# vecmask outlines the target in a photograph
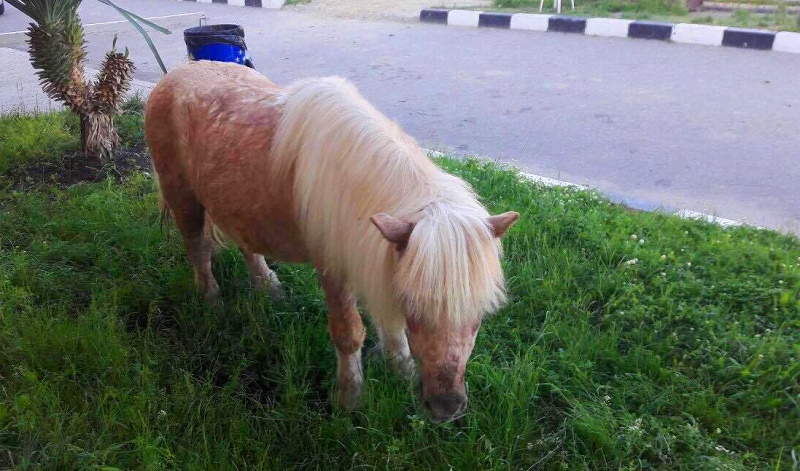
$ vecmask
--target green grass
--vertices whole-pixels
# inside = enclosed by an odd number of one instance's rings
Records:
[[[577,13],[600,15],[606,16],[612,13],[652,14],[665,15],[683,15],[688,13],[683,3],[678,0],[605,0],[583,1],[576,1]],[[539,2],[531,0],[495,0],[495,6],[499,8],[521,8],[530,9],[535,8],[538,12]],[[572,14],[569,4],[562,1],[562,13],[567,14]],[[545,8],[552,8],[552,0],[545,0]]]
[[[797,13],[788,13],[785,3],[774,0],[744,1],[735,3],[750,3],[777,6],[776,12],[771,14],[762,14],[741,10],[730,13],[708,12],[688,12],[683,1],[677,0],[593,0],[583,1],[577,0],[575,10],[571,9],[568,2],[562,2],[562,14],[567,15],[589,17],[608,17],[669,22],[674,23],[692,23],[766,29],[782,31],[800,31],[800,26]],[[539,0],[495,0],[494,5],[498,11],[538,13]],[[544,13],[554,13],[552,0],[546,0]]]
[[[280,305],[250,290],[244,265],[236,250],[224,250],[216,264],[225,302],[225,315],[215,314],[200,301],[176,231],[160,232],[152,179],[137,173],[120,185],[111,181],[59,190],[46,185],[28,193],[0,190],[0,469],[625,469],[793,469],[793,459],[800,451],[800,242],[795,238],[747,228],[732,229],[655,214],[633,212],[611,204],[594,193],[523,183],[515,172],[482,162],[442,159],[440,165],[472,183],[494,212],[517,209],[523,216],[505,240],[510,302],[483,325],[468,371],[470,411],[461,424],[432,425],[421,415],[412,387],[388,373],[380,361],[366,362],[367,389],[362,413],[344,413],[331,406],[336,358],[327,337],[324,301],[311,268],[282,263],[277,270],[289,295]],[[24,158],[45,158],[61,144],[54,144]],[[61,118],[31,117],[44,123]]]
[[[59,155],[65,152],[79,148],[79,122],[76,116],[68,112],[64,112],[36,115],[19,112],[6,115],[0,115],[0,175],[19,165],[24,165],[30,161]]]
[[[128,147],[135,147],[138,145],[144,145],[144,131],[142,124],[144,114],[145,100],[137,93],[127,100],[122,107],[122,114],[115,118],[115,125],[119,134],[123,146]]]
[[[80,147],[80,122],[78,116],[68,111],[64,111],[42,114],[19,111],[10,114],[0,115],[0,176],[36,161],[56,159],[66,153],[79,151]],[[143,145],[144,137],[143,130],[141,125],[144,107],[144,100],[137,93],[124,103],[122,115],[115,117],[115,123],[123,145],[129,147]]]
[[[759,5],[760,6],[779,6],[784,5],[793,6],[797,6],[798,3],[796,1],[776,0],[725,0],[717,3],[732,4]]]

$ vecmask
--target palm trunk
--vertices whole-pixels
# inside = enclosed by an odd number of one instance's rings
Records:
[[[106,161],[112,154],[115,148],[119,145],[120,139],[114,126],[112,115],[98,112],[86,114],[81,114],[81,134],[82,152],[87,161],[100,162]]]

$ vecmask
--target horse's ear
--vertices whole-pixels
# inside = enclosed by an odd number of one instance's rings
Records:
[[[379,213],[374,215],[370,218],[371,222],[377,227],[386,240],[404,248],[407,244],[414,226],[411,224],[400,220],[384,213]]]
[[[489,217],[487,221],[492,230],[495,237],[501,237],[516,223],[519,218],[519,213],[513,211],[509,211],[501,214]]]

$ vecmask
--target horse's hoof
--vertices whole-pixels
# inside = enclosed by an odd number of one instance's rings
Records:
[[[206,293],[204,297],[207,304],[215,311],[219,312],[224,309],[224,303],[220,294],[219,290],[214,291]]]
[[[220,287],[215,283],[207,286],[201,289],[203,293],[205,299],[209,302],[214,302],[220,298]]]
[[[382,357],[383,351],[381,346],[382,345],[378,344],[368,349],[366,353],[366,357],[368,361],[379,361]]]
[[[252,281],[254,286],[257,291],[266,292],[268,293],[273,302],[281,302],[284,298],[282,286],[276,275],[272,272],[264,276],[253,276]]]
[[[402,378],[408,381],[412,381],[416,379],[417,373],[416,365],[414,360],[411,356],[404,358],[399,358],[395,359],[392,363],[392,367],[396,374],[398,374]]]
[[[414,380],[417,374],[415,361],[412,356],[401,357],[397,357],[386,358],[389,368],[397,375],[406,380]],[[369,349],[366,354],[368,361],[380,361],[389,354],[383,350],[382,346],[378,344]]]
[[[282,302],[285,298],[284,292],[280,283],[272,283],[268,289],[270,297],[273,302]]]
[[[341,409],[348,411],[353,411],[361,409],[361,391],[359,387],[358,390],[350,390],[340,391],[338,398],[338,404]]]

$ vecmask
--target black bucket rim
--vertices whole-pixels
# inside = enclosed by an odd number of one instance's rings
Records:
[[[189,28],[184,31],[184,37],[201,37],[211,35],[233,35],[245,38],[244,30],[241,25],[231,24],[215,24],[211,25],[205,25]]]

